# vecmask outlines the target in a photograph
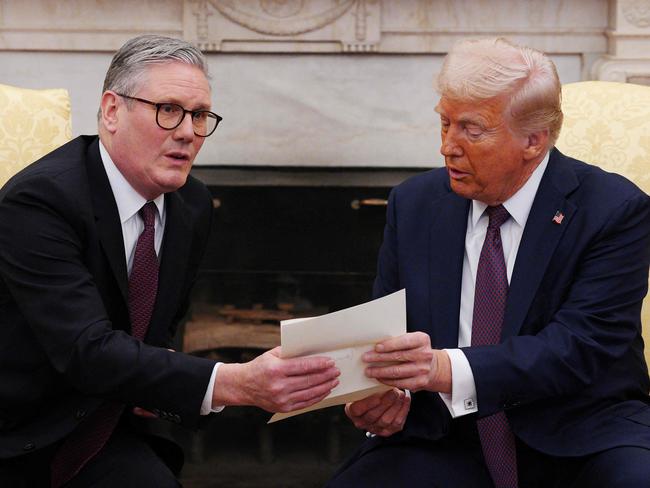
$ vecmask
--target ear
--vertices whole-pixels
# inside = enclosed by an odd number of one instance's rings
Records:
[[[117,130],[117,125],[119,117],[118,108],[119,110],[118,101],[118,96],[112,91],[109,90],[104,92],[101,99],[100,108],[101,112],[100,117],[102,124],[108,132],[113,133]]]
[[[546,130],[535,132],[528,135],[525,147],[524,148],[524,160],[533,160],[544,155],[548,148],[549,136],[549,131],[547,128]]]

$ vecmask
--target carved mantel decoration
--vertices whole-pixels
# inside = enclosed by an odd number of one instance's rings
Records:
[[[376,52],[380,37],[380,2],[375,0],[189,0],[185,2],[184,37],[194,42],[204,51],[315,52]]]
[[[624,3],[622,10],[625,20],[631,24],[639,28],[646,28],[650,27],[650,2],[646,0],[632,0]]]
[[[650,0],[612,0],[610,5],[616,15],[610,16],[610,25],[607,32],[609,48],[608,53],[596,61],[592,68],[593,78],[602,80],[622,82],[631,82],[650,85]]]

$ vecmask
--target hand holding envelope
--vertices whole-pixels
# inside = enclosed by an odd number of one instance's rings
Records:
[[[413,332],[389,339],[377,344],[373,350],[364,354],[363,360],[371,365],[366,369],[366,376],[376,379],[384,384],[416,392],[422,390],[447,393],[451,393],[451,367],[449,358],[446,352],[442,350],[432,349],[429,335],[423,332]]]
[[[346,414],[357,428],[381,436],[389,436],[403,429],[410,406],[410,391],[428,390],[447,393],[451,392],[451,368],[449,358],[445,351],[431,349],[430,336],[421,332],[414,332],[391,338],[376,344],[374,350],[368,352],[363,355],[363,360],[370,364],[366,369],[366,376],[379,380],[384,384],[394,386],[393,390],[371,396],[347,405],[345,409]]]
[[[405,289],[392,294],[367,303],[318,317],[285,321],[281,322],[281,357],[288,358],[303,356],[324,356],[333,359],[340,372],[339,383],[325,399],[309,407],[288,413],[275,414],[269,422],[272,422],[310,411],[331,406],[353,402],[393,388],[365,375],[367,365],[362,358],[364,354],[372,350],[377,343],[406,333],[406,318]]]

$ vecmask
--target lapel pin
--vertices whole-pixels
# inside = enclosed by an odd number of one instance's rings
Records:
[[[562,222],[564,218],[564,214],[559,210],[557,210],[552,220],[554,223],[560,225]]]

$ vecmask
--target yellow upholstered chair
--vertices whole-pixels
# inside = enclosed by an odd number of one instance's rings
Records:
[[[14,174],[27,165],[71,139],[72,135],[70,99],[67,91],[63,89],[32,90],[0,84],[0,188]]]
[[[561,133],[556,145],[561,152],[583,161],[598,165],[607,171],[618,173],[631,180],[644,191],[650,195],[650,87],[632,84],[600,81],[583,81],[564,85],[562,89],[562,108],[564,115],[564,121]],[[646,361],[650,364],[650,295],[645,297],[642,313],[642,319]]]

